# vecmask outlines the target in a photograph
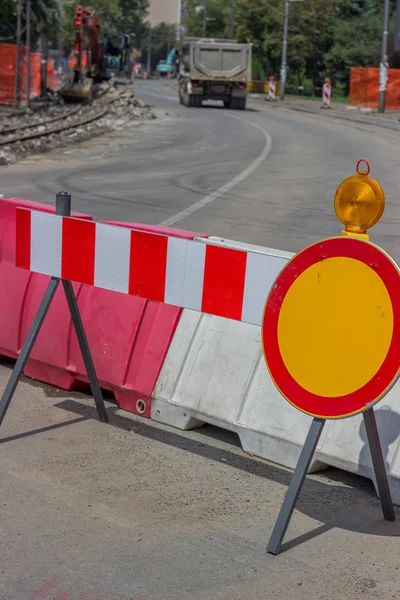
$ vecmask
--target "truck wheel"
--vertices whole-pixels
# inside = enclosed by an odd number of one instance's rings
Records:
[[[233,110],[237,110],[238,108],[238,100],[237,98],[231,97],[229,105],[229,108]]]
[[[195,106],[199,108],[202,107],[202,97],[200,96],[195,96]]]
[[[241,110],[245,110],[246,106],[246,98],[242,98],[238,99],[238,101],[239,106],[237,107]]]
[[[195,105],[196,97],[192,95],[189,95],[188,98],[188,102],[187,106],[190,107],[194,107]]]
[[[228,108],[230,106],[230,102],[229,100],[225,100],[224,102],[223,100],[223,104],[225,108]]]

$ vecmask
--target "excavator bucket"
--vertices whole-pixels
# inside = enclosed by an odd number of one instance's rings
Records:
[[[86,78],[81,82],[76,83],[72,82],[67,84],[61,88],[60,93],[63,99],[67,102],[83,102],[89,105],[93,100],[93,78]]]

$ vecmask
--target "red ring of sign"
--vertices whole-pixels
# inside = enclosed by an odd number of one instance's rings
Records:
[[[295,256],[284,268],[278,276],[269,295],[265,306],[262,327],[262,340],[264,355],[269,372],[275,384],[285,398],[298,409],[312,416],[324,419],[343,418],[363,411],[379,400],[394,383],[399,373],[400,363],[400,281],[398,268],[384,252],[372,244],[358,239],[341,237],[324,240],[307,248]],[[329,398],[311,393],[298,384],[290,374],[285,365],[281,355],[278,336],[278,326],[280,311],[286,295],[296,278],[307,269],[319,261],[335,257],[344,257],[356,259],[373,268],[385,285],[391,299],[393,310],[393,331],[391,343],[385,359],[377,373],[363,386],[350,394]]]

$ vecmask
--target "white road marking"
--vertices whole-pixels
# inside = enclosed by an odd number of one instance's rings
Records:
[[[265,145],[260,155],[244,170],[235,177],[209,195],[201,199],[187,208],[161,222],[159,225],[170,226],[175,224],[215,201],[249,176],[261,165],[268,156],[272,148],[272,139],[269,133],[262,127],[254,122],[250,121],[226,111],[221,111],[222,114],[238,120],[250,125],[261,131],[265,139]],[[168,95],[162,95],[140,90],[144,95],[154,96],[158,98],[179,101]]]
[[[270,135],[264,128],[257,124],[227,112],[223,111],[223,114],[233,118],[237,119],[253,126],[262,132],[265,138],[265,145],[260,155],[244,170],[238,175],[216,190],[211,194],[201,199],[187,208],[174,215],[159,224],[165,226],[170,226],[182,220],[215,201],[249,176],[259,167],[268,156],[272,147],[272,140]]]

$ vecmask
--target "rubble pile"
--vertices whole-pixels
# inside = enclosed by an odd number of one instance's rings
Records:
[[[121,128],[126,128],[131,121],[142,121],[155,118],[151,108],[136,98],[131,88],[116,88],[112,87],[90,105],[66,106],[53,106],[0,119],[0,139],[4,140],[10,137],[10,144],[0,146],[0,165],[10,164],[27,155],[40,153],[79,142],[92,137]],[[26,125],[35,125],[35,127],[15,132],[1,134],[1,130],[5,130],[14,126],[22,127]],[[15,135],[33,134],[38,133],[42,135],[31,139],[14,141]],[[72,127],[56,132],[51,131],[55,129],[68,125]],[[61,119],[46,123],[49,120],[57,117]],[[94,118],[85,124],[78,122]],[[97,119],[105,110],[106,114]]]

